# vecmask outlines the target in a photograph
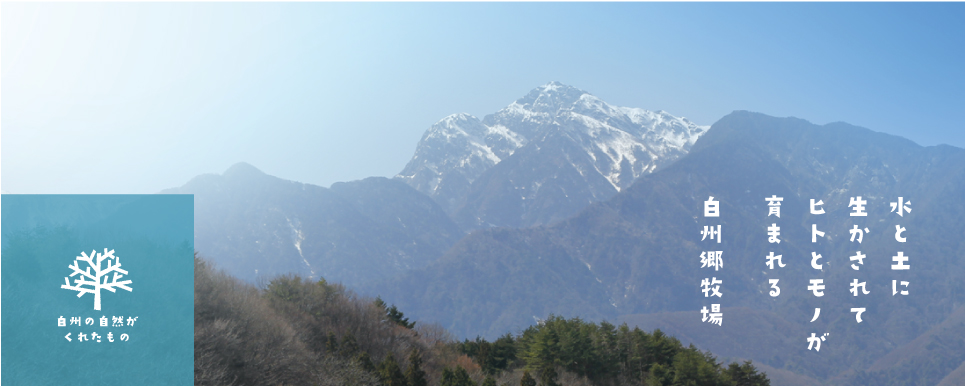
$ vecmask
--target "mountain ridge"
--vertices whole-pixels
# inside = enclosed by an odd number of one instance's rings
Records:
[[[611,319],[613,315],[690,312],[698,319],[703,302],[698,285],[705,275],[723,279],[727,293],[725,306],[774,312],[795,323],[810,321],[815,307],[827,310],[809,329],[825,329],[840,337],[821,351],[822,361],[796,354],[779,362],[771,358],[750,358],[778,369],[790,370],[815,379],[829,380],[848,371],[871,367],[871,354],[854,355],[852,348],[862,346],[866,352],[881,356],[906,343],[947,318],[954,306],[965,301],[965,286],[948,279],[965,273],[952,259],[965,249],[958,230],[965,229],[965,205],[959,201],[965,193],[965,150],[947,146],[922,147],[909,140],[845,124],[814,125],[802,119],[772,117],[739,110],[719,120],[680,160],[644,177],[610,199],[588,205],[575,216],[548,226],[473,232],[450,249],[443,258],[423,269],[429,276],[447,279],[424,289],[411,271],[387,287],[410,297],[392,296],[392,301],[421,318],[438,321],[455,332],[476,331],[484,336],[525,326],[547,306],[559,315]],[[710,195],[720,200],[725,239],[720,245],[700,243],[701,204]],[[901,278],[916,283],[915,300],[891,296],[891,270],[885,262],[899,250],[919,259]],[[724,249],[725,270],[704,273],[697,258],[703,248]],[[493,313],[460,288],[468,282],[486,296],[511,301]],[[781,271],[769,271],[762,262],[769,249],[786,257],[789,266]],[[856,247],[876,259],[858,272],[851,269],[847,260]],[[868,201],[868,217],[850,218],[849,197],[862,196]],[[889,202],[900,197],[913,201],[914,211],[901,217],[889,212]],[[764,198],[773,195],[784,197],[782,218],[768,217]],[[853,276],[867,281],[871,295],[856,299],[847,290]],[[804,290],[815,277],[829,282],[826,296],[817,299]],[[770,248],[766,227],[779,222],[785,242]],[[869,226],[862,245],[847,239],[851,225]],[[825,269],[816,272],[803,258],[814,252],[825,256]],[[517,283],[533,283],[534,270],[542,270],[543,282],[519,296]],[[807,214],[810,198],[826,202],[824,218]],[[777,298],[768,297],[768,279],[778,277],[785,294]],[[900,245],[894,238],[895,224],[908,228],[908,242]],[[865,323],[858,324],[848,309],[866,306]],[[828,234],[816,244],[810,243],[812,223]],[[558,298],[582,292],[589,294],[563,305]],[[475,262],[488,257],[487,265],[505,267],[493,273]],[[452,318],[473,309],[473,320]],[[798,353],[799,339],[783,349]],[[872,335],[869,325],[880,326],[884,331]],[[531,263],[554,258],[551,266]],[[419,297],[434,292],[431,302]]]
[[[295,273],[314,279],[322,277],[354,286],[394,275],[404,270],[423,266],[440,255],[464,234],[433,201],[400,181],[380,177],[335,184],[330,188],[290,181],[268,175],[246,162],[230,166],[223,174],[206,174],[195,177],[183,186],[160,192],[195,194],[195,223],[196,249],[204,256],[224,267],[234,276],[249,282],[280,274]]]
[[[504,108],[481,119],[465,113],[453,114],[442,119],[427,130],[417,146],[414,156],[396,177],[436,200],[465,230],[499,226],[519,227],[552,223],[570,216],[589,203],[609,198],[631,184],[633,180],[679,158],[707,128],[662,111],[654,112],[642,109],[612,106],[587,92],[558,82],[551,82],[533,90]],[[566,166],[571,172],[560,177],[548,169]],[[549,157],[538,155],[550,149],[565,149]],[[522,206],[524,200],[535,204]],[[540,192],[544,186],[549,195]],[[514,209],[506,211],[507,203]]]

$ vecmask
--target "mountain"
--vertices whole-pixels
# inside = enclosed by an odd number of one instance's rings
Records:
[[[590,205],[575,216],[545,228],[479,230],[462,239],[438,261],[380,285],[385,298],[423,320],[436,320],[457,334],[490,336],[524,328],[550,312],[590,319],[681,312],[699,322],[701,307],[719,302],[725,307],[724,324],[750,329],[737,336],[754,336],[752,326],[789,326],[787,332],[763,344],[774,344],[773,349],[728,353],[825,382],[846,382],[874,365],[876,360],[907,344],[944,321],[965,301],[965,267],[958,263],[965,250],[965,201],[965,150],[949,146],[922,147],[908,140],[841,123],[818,126],[797,118],[776,118],[739,110],[719,120],[691,148],[689,154],[651,174],[644,175],[610,199]],[[716,328],[705,323],[676,323],[673,318],[662,318],[678,335],[692,337],[699,348],[718,347],[728,334],[709,334],[699,331]],[[723,280],[723,298],[712,301],[701,294],[700,281],[711,276]],[[722,250],[724,265],[720,271],[699,268],[701,251]],[[805,333],[831,333],[820,352],[807,351]],[[722,225],[723,242],[700,241],[702,225]],[[710,195],[720,201],[720,218],[703,218],[703,203]],[[867,217],[851,217],[850,198],[860,196],[866,201]],[[766,197],[783,196],[781,217],[768,216]],[[898,250],[910,258],[910,271],[893,271],[890,267]],[[786,268],[768,270],[764,261],[769,252],[783,255]],[[892,279],[911,282],[909,296],[892,295]],[[815,297],[807,288],[811,279],[823,279],[827,287],[823,297]],[[856,297],[848,291],[853,278],[866,283],[870,294]],[[953,360],[929,374],[937,381],[960,365]],[[899,216],[889,208],[901,196],[914,211]],[[769,244],[767,228],[772,224],[780,224],[782,243]],[[849,239],[854,225],[870,229],[860,243]],[[858,272],[849,267],[857,250],[868,256]],[[810,215],[810,199],[823,200],[824,215]],[[769,279],[778,279],[782,292],[777,298],[769,296]],[[821,270],[811,268],[812,252],[823,255]],[[813,223],[827,236],[810,242]],[[906,244],[895,239],[896,226],[905,227]],[[852,307],[864,307],[863,322],[857,324]],[[815,308],[823,309],[820,318],[811,324]]]
[[[439,257],[464,234],[434,201],[399,181],[378,177],[332,185],[331,189],[285,180],[265,174],[249,164],[238,163],[220,175],[209,174],[196,177],[183,186],[162,193],[195,194],[195,247],[201,254],[236,277],[251,282],[281,274],[294,273],[314,279],[320,278],[355,285],[396,275],[409,269],[422,267]]]
[[[582,90],[556,82],[552,82],[535,89],[503,109],[480,120],[468,114],[455,114],[442,119],[427,130],[417,146],[414,156],[396,177],[436,200],[465,230],[499,226],[522,227],[550,223],[569,217],[591,203],[604,200],[631,185],[635,179],[672,162],[684,155],[707,128],[664,112],[613,106]]]
[[[892,351],[876,361],[872,366],[854,376],[851,383],[855,385],[877,384],[881,385],[928,384],[963,384],[962,371],[955,369],[965,369],[965,317],[965,307],[958,307],[946,320],[930,329],[913,340]]]

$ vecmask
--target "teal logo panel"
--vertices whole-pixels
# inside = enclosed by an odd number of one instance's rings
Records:
[[[13,385],[190,385],[193,381],[193,195],[2,195],[2,241],[0,247],[2,300],[1,383]]]

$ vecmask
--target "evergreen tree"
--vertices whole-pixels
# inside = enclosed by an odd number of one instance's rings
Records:
[[[741,366],[736,363],[731,363],[728,368],[723,371],[724,377],[734,386],[770,386],[770,383],[765,374],[756,372],[757,371],[750,361],[745,361]]]
[[[336,336],[331,332],[329,332],[325,343],[326,352],[330,355],[335,355],[338,351],[338,345]]]
[[[374,302],[374,305],[379,308],[383,310],[385,310],[387,307],[386,303],[382,300],[380,296],[378,296]]]
[[[457,366],[455,371],[455,377],[457,382],[457,386],[476,386],[475,382],[472,381],[467,371],[461,366]]]
[[[512,335],[508,333],[491,343],[478,336],[475,341],[465,340],[457,346],[460,352],[472,358],[482,369],[487,375],[496,375],[499,371],[507,369],[510,365],[512,361],[516,360],[516,342]]]
[[[540,385],[545,386],[560,386],[557,382],[557,373],[554,367],[550,366],[545,366],[539,370]]]
[[[673,365],[674,375],[673,385],[714,385],[719,378],[719,371],[714,358],[708,358],[692,346],[688,349],[682,350],[676,357]]]
[[[455,376],[452,370],[447,367],[443,369],[440,386],[455,386]]]
[[[378,374],[384,386],[407,386],[405,377],[392,353],[389,353],[386,357],[380,364],[378,370]]]
[[[356,340],[353,333],[349,332],[344,335],[342,341],[339,347],[339,355],[345,358],[351,358],[355,356],[359,350]]]
[[[478,352],[474,359],[476,363],[480,365],[483,371],[487,374],[495,374],[496,368],[495,370],[494,356],[492,350],[492,346],[487,340],[481,340],[478,344]]]
[[[368,372],[372,373],[376,373],[376,369],[368,353],[363,351],[358,356],[356,360],[359,364],[361,368]]]
[[[428,382],[426,378],[426,373],[421,368],[422,361],[421,356],[417,350],[413,349],[409,357],[409,366],[405,372],[405,376],[408,386],[427,386]]]
[[[414,328],[416,321],[409,322],[409,319],[404,317],[404,313],[399,310],[395,305],[388,307],[386,303],[379,297],[374,301],[375,306],[381,309],[385,314],[386,318],[400,326],[410,329]]]
[[[403,312],[399,311],[395,305],[392,305],[387,311],[387,316],[390,320],[399,325],[406,328],[410,329],[414,328],[416,321],[409,322],[409,319],[404,317]]]
[[[456,366],[454,370],[450,370],[447,366],[443,371],[440,386],[477,386],[471,379],[467,371],[460,366]]]
[[[520,386],[537,386],[536,380],[530,375],[529,371],[524,371],[523,375],[520,382]]]
[[[671,385],[673,381],[674,373],[671,369],[658,363],[652,365],[650,373],[647,376],[647,385]]]
[[[492,343],[492,366],[498,370],[506,370],[512,362],[516,360],[517,349],[515,341],[511,334],[507,333]]]
[[[496,380],[491,376],[487,376],[483,382],[481,386],[497,386]]]

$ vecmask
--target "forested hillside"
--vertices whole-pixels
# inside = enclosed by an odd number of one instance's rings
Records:
[[[769,380],[750,363],[721,365],[711,353],[682,345],[680,341],[657,330],[649,334],[640,329],[552,316],[516,335],[509,333],[493,342],[480,338],[458,342],[442,327],[408,320],[403,312],[379,299],[362,298],[341,285],[293,276],[278,276],[259,289],[221,272],[199,257],[195,261],[195,385],[382,385],[386,386],[605,385],[705,385],[710,386],[769,385]]]

